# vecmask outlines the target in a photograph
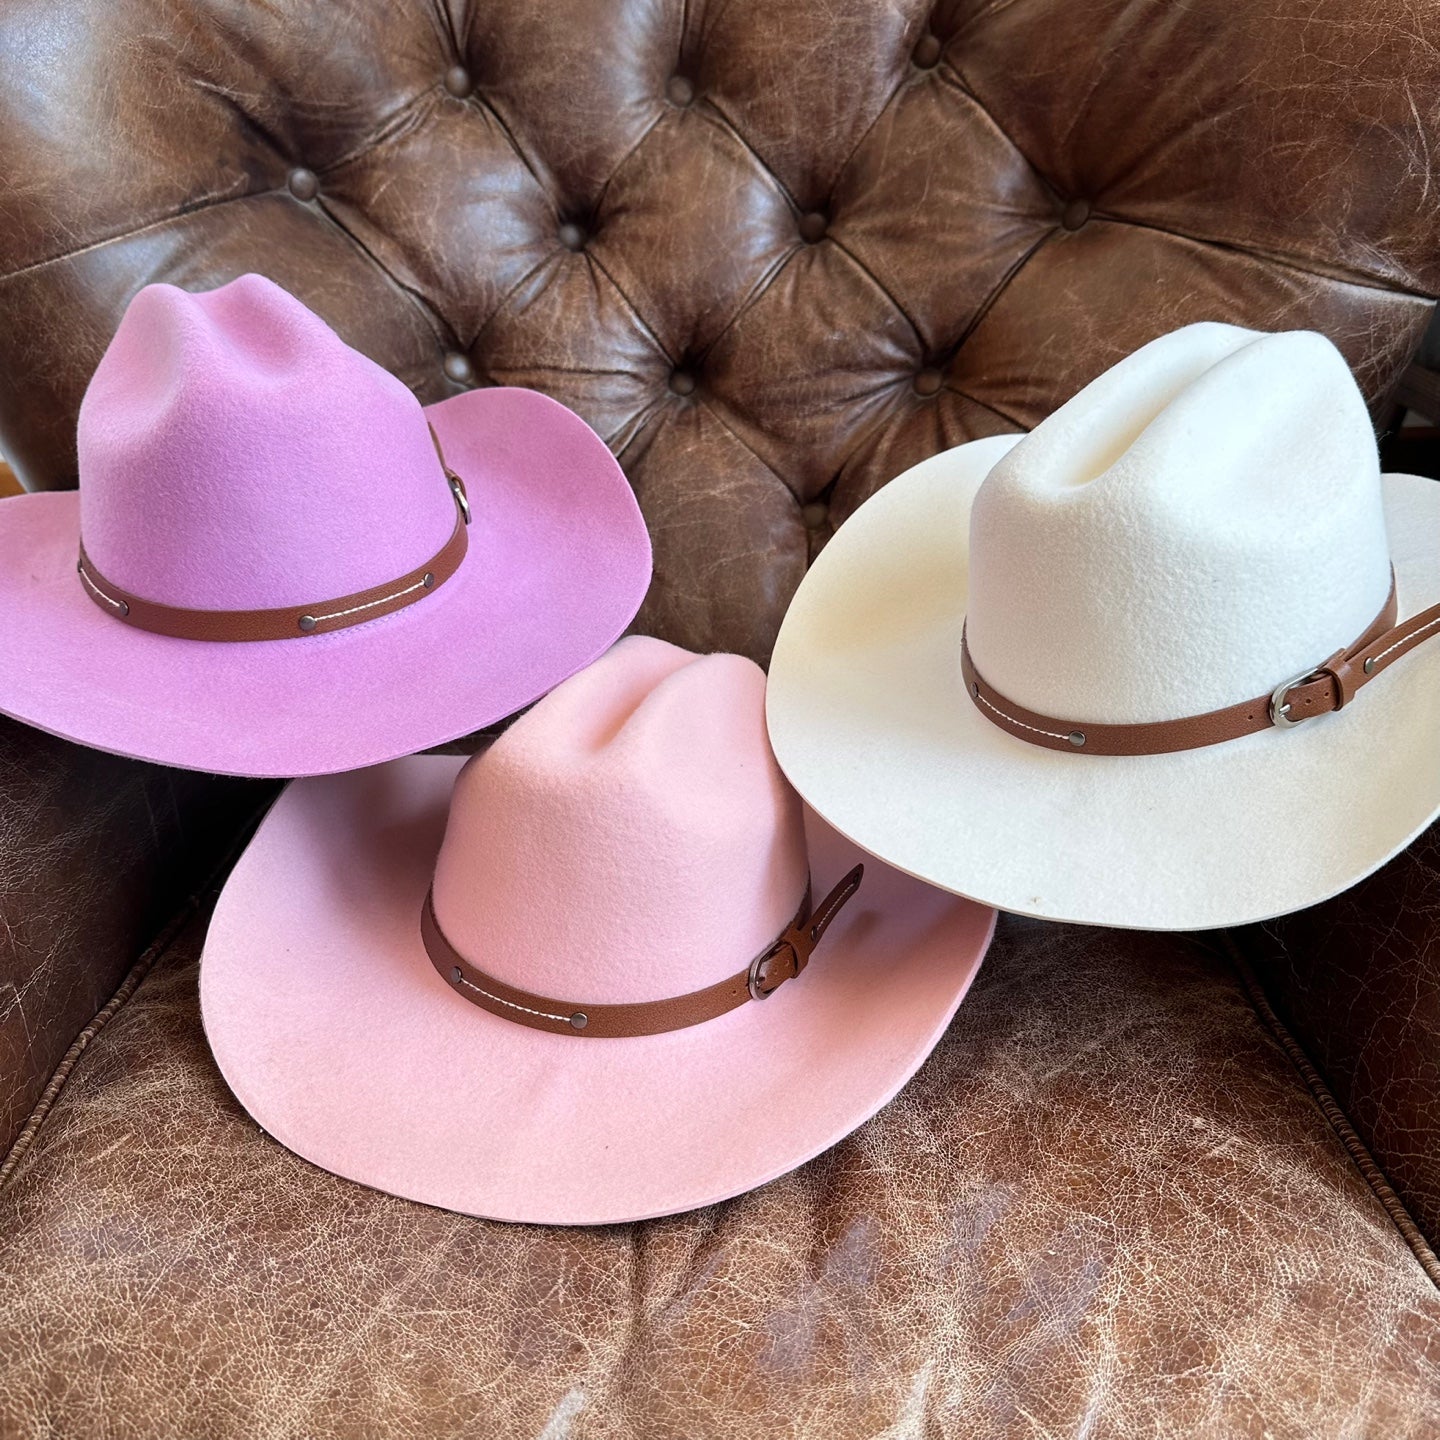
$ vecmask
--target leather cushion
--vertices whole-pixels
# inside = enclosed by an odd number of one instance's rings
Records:
[[[753,1437],[1097,1435],[1306,1437],[1433,1434],[1440,1425],[1440,1299],[1215,949],[1182,939],[1008,922],[946,1039],[902,1097],[833,1152],[751,1196],[672,1220],[580,1231],[488,1224],[393,1199],[320,1173],[268,1139],[237,1108],[211,1064],[197,1023],[195,965],[202,915],[87,1053],[0,1203],[0,1431],[9,1436],[465,1436],[748,1440]]]

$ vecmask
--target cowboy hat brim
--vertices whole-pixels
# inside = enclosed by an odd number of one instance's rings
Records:
[[[461,759],[418,755],[355,774],[297,781],[281,796],[227,883],[209,928],[200,974],[202,1016],[212,1052],[229,1087],[252,1117],[286,1147],[330,1172],[390,1193],[488,1219],[560,1224],[615,1223],[681,1212],[734,1196],[789,1171],[839,1141],[888,1102],[928,1056],[967,990],[994,932],[995,914],[869,862],[858,895],[835,920],[803,975],[768,998],[683,1030],[639,1038],[603,1039],[549,1033],[502,1019],[468,1002],[437,974],[421,943],[420,920]],[[822,895],[855,861],[856,851],[826,827],[812,823],[808,833],[814,887]]]
[[[1417,648],[1336,713],[1194,751],[1132,757],[1055,752],[1027,744],[992,725],[973,704],[960,677],[960,642],[967,601],[970,508],[989,470],[1021,437],[979,440],[932,458],[893,480],[844,523],[804,579],[779,633],[766,696],[772,748],[791,783],[830,824],[870,853],[913,876],[989,905],[1047,919],[1137,928],[1191,930],[1256,921],[1312,905],[1351,886],[1404,848],[1440,814],[1440,640]],[[1410,476],[1385,475],[1383,495],[1402,618],[1440,601],[1440,483]]]
[[[122,624],[91,601],[77,575],[79,493],[41,493],[0,500],[0,714],[104,751],[184,768],[255,777],[286,777],[352,770],[453,740],[518,711],[605,651],[631,621],[649,585],[652,553],[643,519],[625,477],[600,438],[571,411],[535,391],[498,388],[467,392],[426,409],[452,467],[468,480],[473,515],[467,556],[455,576],[419,602],[386,617],[327,634],[268,642],[218,643],[171,638]]]

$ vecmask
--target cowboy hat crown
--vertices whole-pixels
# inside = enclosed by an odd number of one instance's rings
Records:
[[[252,273],[209,293],[191,294],[169,285],[146,286],[131,303],[84,396],[78,425],[82,545],[103,583],[160,605],[202,610],[249,610],[304,605],[384,585],[420,566],[442,548],[455,526],[456,506],[418,400],[398,379],[342,341],[322,319],[271,281]]]

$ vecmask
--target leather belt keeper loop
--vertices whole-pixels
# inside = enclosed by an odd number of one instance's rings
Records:
[[[1392,571],[1390,594],[1379,615],[1356,641],[1303,674],[1283,682],[1266,695],[1203,714],[1162,721],[1127,724],[1101,724],[1063,719],[1026,710],[990,686],[975,668],[962,630],[961,666],[965,687],[977,709],[993,724],[1027,743],[1063,752],[1129,756],[1168,753],[1206,747],[1272,728],[1290,728],[1315,716],[1344,708],[1363,686],[1425,640],[1440,634],[1440,604],[1432,607],[1397,625],[1397,595]]]
[[[803,972],[830,923],[860,887],[864,866],[856,865],[812,912],[809,884],[796,916],[779,936],[744,969],[708,987],[679,996],[652,1001],[610,1004],[562,1000],[521,990],[485,973],[459,953],[445,936],[434,913],[433,891],[426,896],[421,916],[421,937],[432,964],[446,982],[467,1000],[497,1017],[552,1033],[593,1038],[631,1038],[679,1030],[711,1020],[753,1000],[762,1000]]]
[[[454,529],[443,547],[434,556],[406,574],[366,590],[305,605],[246,610],[193,609],[156,603],[124,590],[104,577],[86,553],[82,539],[77,566],[80,581],[94,603],[124,624],[174,638],[214,642],[249,642],[294,639],[348,628],[408,607],[437,589],[456,573],[467,553],[470,510],[464,484],[445,463],[433,426],[430,432],[457,511]]]

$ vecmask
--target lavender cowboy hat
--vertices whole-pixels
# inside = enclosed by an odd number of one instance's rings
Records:
[[[606,650],[632,619],[648,586],[652,560],[644,522],[622,473],[600,438],[563,405],[530,390],[475,390],[424,408],[400,381],[341,341],[319,317],[271,282],[252,274],[205,294],[151,285],[132,301],[88,388],[78,420],[80,491],[23,495],[0,501],[0,713],[77,742],[150,761],[228,774],[281,777],[348,771],[449,741],[522,709]]]

